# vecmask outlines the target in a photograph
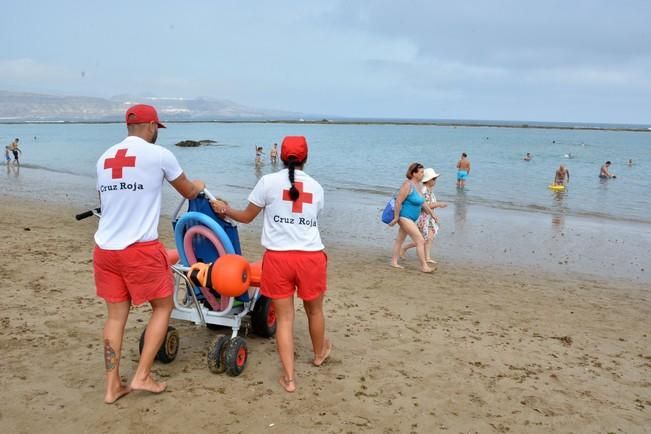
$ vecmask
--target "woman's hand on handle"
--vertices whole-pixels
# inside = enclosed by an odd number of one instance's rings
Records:
[[[214,212],[220,216],[221,218],[227,217],[227,212],[229,208],[227,203],[225,201],[218,199],[214,200],[210,200],[210,204]]]

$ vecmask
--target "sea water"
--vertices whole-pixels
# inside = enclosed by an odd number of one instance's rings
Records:
[[[440,172],[435,191],[437,198],[451,205],[440,212],[443,227],[435,248],[440,256],[472,261],[485,259],[505,265],[545,265],[577,272],[602,272],[645,280],[650,272],[645,263],[651,248],[651,177],[651,132],[382,124],[369,125],[254,123],[169,123],[167,129],[160,129],[157,143],[173,151],[188,176],[204,180],[212,192],[244,207],[248,193],[260,176],[282,168],[269,162],[270,145],[281,142],[285,135],[306,135],[311,150],[306,170],[324,186],[326,193],[326,210],[319,225],[327,242],[375,247],[390,254],[391,241],[396,231],[379,222],[378,214],[386,201],[402,184],[408,164],[417,161]],[[64,198],[79,203],[80,210],[95,201],[95,161],[105,149],[125,138],[125,126],[120,124],[0,124],[0,139],[8,144],[15,136],[21,138],[21,173],[8,168],[1,182],[5,192],[37,197]],[[464,190],[456,189],[456,162],[465,151],[473,167]],[[570,170],[570,182],[565,192],[559,193],[547,189],[560,163]],[[184,140],[215,140],[215,144],[194,148],[177,148],[174,143]],[[618,178],[605,181],[598,179],[599,167],[607,160],[613,161],[610,170]],[[255,167],[255,146],[264,146],[264,166]],[[177,200],[167,191],[164,210],[170,214]],[[527,151],[533,155],[531,162],[522,160]]]

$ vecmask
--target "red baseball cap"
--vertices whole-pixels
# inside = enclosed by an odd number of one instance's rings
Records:
[[[308,155],[308,145],[305,136],[286,136],[283,140],[281,147],[281,160],[286,161],[292,156],[294,156],[298,162],[304,162]]]
[[[126,121],[127,125],[136,124],[155,122],[159,128],[166,128],[165,125],[160,122],[158,116],[156,109],[152,106],[143,104],[139,104],[131,107],[127,110],[126,115]]]

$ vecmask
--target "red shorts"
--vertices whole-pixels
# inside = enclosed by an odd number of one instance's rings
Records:
[[[324,251],[307,252],[303,251],[273,251],[267,250],[264,255],[262,264],[261,293],[272,300],[294,296],[295,289],[302,300],[309,301],[317,298],[327,291],[327,256]]]
[[[173,279],[165,248],[158,240],[132,244],[123,250],[106,250],[96,246],[93,254],[95,283],[97,295],[110,303],[116,303],[130,300],[135,306],[154,299],[168,297],[173,293]]]

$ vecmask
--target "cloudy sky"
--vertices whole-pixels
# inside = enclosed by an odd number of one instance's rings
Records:
[[[108,97],[119,94],[221,98],[256,107],[354,117],[520,120],[651,123],[651,2],[646,0],[446,1],[256,1],[165,1],[21,1],[4,2],[0,19],[0,90]]]

